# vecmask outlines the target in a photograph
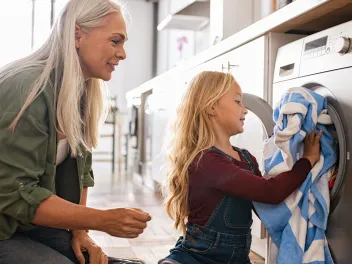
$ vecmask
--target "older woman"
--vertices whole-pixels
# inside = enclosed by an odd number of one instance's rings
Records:
[[[139,209],[123,208],[100,210],[86,207],[87,188],[95,185],[91,168],[91,149],[97,145],[98,136],[98,127],[104,113],[103,82],[110,80],[113,71],[120,61],[126,58],[124,44],[127,39],[126,27],[121,6],[110,0],[70,0],[57,20],[50,36],[43,46],[32,54],[0,69],[0,259],[0,263],[42,263],[122,263],[107,257],[98,246],[89,238],[87,230],[91,229],[105,232],[117,237],[134,238],[143,232],[151,216]]]

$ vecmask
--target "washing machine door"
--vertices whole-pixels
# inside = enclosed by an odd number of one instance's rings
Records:
[[[335,182],[330,191],[330,213],[327,225],[326,236],[335,264],[351,263],[352,257],[351,244],[352,246],[352,230],[351,226],[352,222],[351,204],[352,198],[352,180],[350,176],[352,173],[352,167],[350,163],[350,142],[352,127],[348,117],[351,115],[350,106],[345,104],[351,102],[349,94],[349,85],[346,89],[346,83],[351,83],[345,80],[346,76],[352,76],[351,73],[340,73],[337,71],[323,74],[316,77],[310,76],[296,81],[288,82],[287,84],[283,83],[274,87],[273,101],[275,103],[279,101],[283,93],[288,89],[294,87],[304,87],[313,91],[323,96],[327,99],[328,107],[328,112],[334,124],[336,132],[334,136],[338,143],[338,162],[337,160],[338,171]],[[314,80],[320,82],[312,82],[312,78]]]
[[[350,199],[349,193],[346,187],[346,179],[351,173],[351,167],[347,165],[350,158],[350,152],[347,141],[349,124],[345,120],[346,113],[340,102],[328,88],[320,84],[314,83],[303,84],[303,87],[308,88],[325,97],[328,103],[328,112],[334,124],[336,132],[335,139],[338,144],[338,159],[337,163],[338,171],[336,174],[336,179],[332,189],[330,191],[330,212],[326,234],[331,253],[336,264],[351,263],[351,247],[350,249],[352,233],[348,235],[349,227],[352,223],[348,221],[350,213],[349,203]]]
[[[243,93],[243,102],[248,111],[245,122],[244,127],[244,132],[238,135],[231,137],[230,140],[233,145],[238,147],[247,149],[251,154],[255,156],[259,165],[259,169],[264,173],[263,160],[263,141],[272,135],[274,126],[273,117],[273,109],[266,101],[261,98],[253,94]],[[266,236],[266,231],[264,226],[261,222],[259,218],[254,214],[253,215],[252,235],[253,235],[260,239],[264,239]]]

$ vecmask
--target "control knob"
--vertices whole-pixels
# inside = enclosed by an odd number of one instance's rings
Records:
[[[336,40],[335,45],[335,50],[336,52],[341,54],[342,55],[348,53],[350,51],[351,43],[351,39],[347,37],[340,37]]]

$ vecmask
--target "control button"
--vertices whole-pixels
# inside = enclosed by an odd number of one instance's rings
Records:
[[[336,52],[341,54],[345,54],[349,52],[351,43],[351,39],[347,37],[341,37],[337,39],[335,43],[335,48]]]
[[[326,50],[326,53],[329,54],[330,53],[330,49],[329,46]]]

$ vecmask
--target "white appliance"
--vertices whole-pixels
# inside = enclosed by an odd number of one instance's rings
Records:
[[[331,251],[336,264],[351,263],[352,259],[352,215],[351,211],[352,203],[352,169],[350,159],[352,136],[352,95],[351,91],[352,85],[352,21],[351,21],[295,41],[280,48],[278,52],[274,74],[273,99],[274,104],[280,100],[282,94],[288,89],[294,87],[306,87],[326,96],[329,106],[328,110],[336,126],[337,138],[339,145],[339,158],[338,162],[339,170],[335,184],[331,192],[331,202],[329,222],[326,234]],[[272,116],[269,104],[261,101],[263,105],[254,110],[261,115],[261,120],[269,134],[272,130],[271,122]]]

